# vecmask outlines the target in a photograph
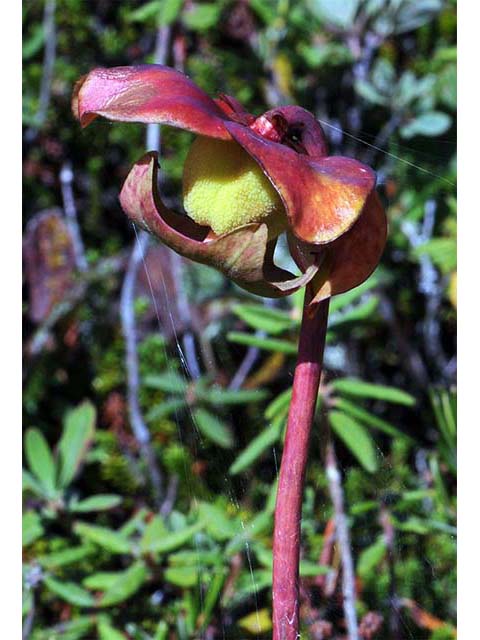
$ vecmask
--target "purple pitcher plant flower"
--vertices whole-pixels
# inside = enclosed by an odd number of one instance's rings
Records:
[[[246,290],[265,297],[281,297],[306,288],[297,362],[278,484],[273,545],[273,640],[296,640],[299,636],[299,562],[302,497],[309,442],[320,381],[330,297],[352,289],[365,281],[377,266],[386,243],[387,225],[385,213],[375,188],[376,176],[371,168],[351,158],[329,155],[323,130],[312,114],[298,106],[280,106],[257,117],[247,112],[236,99],[223,94],[214,100],[182,73],[161,65],[95,69],[77,82],[71,107],[84,128],[99,115],[113,121],[165,124],[196,133],[185,163],[183,178],[183,214],[165,207],[158,192],[158,153],[148,152],[132,168],[120,193],[120,204],[129,218],[183,256],[218,269]],[[297,276],[275,265],[273,258],[278,237],[286,232],[290,253],[301,273]]]
[[[172,211],[163,204],[157,188],[158,156],[153,152],[146,153],[133,167],[121,191],[120,204],[131,219],[181,255],[216,268],[249,292],[268,297],[284,297],[311,282],[314,292],[312,304],[353,288],[366,279],[378,264],[386,239],[386,218],[375,188],[375,174],[369,167],[351,158],[329,155],[323,130],[312,114],[298,106],[278,107],[256,117],[247,112],[236,99],[225,95],[213,100],[183,73],[161,65],[144,65],[132,67],[97,68],[78,81],[74,91],[73,112],[84,128],[99,115],[113,121],[165,124],[190,131],[198,135],[193,143],[184,166],[183,201],[187,215]],[[302,274],[296,276],[274,265],[273,256],[278,237],[283,231],[287,233],[291,253]]]

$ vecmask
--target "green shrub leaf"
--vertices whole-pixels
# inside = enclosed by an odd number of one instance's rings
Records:
[[[365,382],[361,380],[353,378],[343,378],[334,380],[331,384],[334,390],[341,394],[372,399],[376,399],[407,406],[413,406],[416,402],[415,398],[409,394],[397,388],[374,384]]]
[[[44,488],[47,494],[51,497],[55,494],[56,476],[56,467],[51,450],[44,436],[38,429],[32,428],[27,431],[25,438],[25,453],[30,470],[39,481]]]
[[[59,480],[61,488],[69,485],[75,476],[83,460],[94,435],[95,427],[96,411],[94,406],[89,402],[84,402],[67,414],[64,422],[64,426],[62,436],[58,446],[60,461],[60,469]]]
[[[193,412],[194,421],[199,430],[207,439],[223,448],[232,448],[234,444],[234,439],[230,427],[216,416],[204,409],[200,408]]]
[[[338,411],[330,411],[329,418],[332,428],[335,433],[344,443],[365,469],[370,472],[375,472],[377,469],[377,460],[374,442],[367,431],[357,422],[347,415]]]

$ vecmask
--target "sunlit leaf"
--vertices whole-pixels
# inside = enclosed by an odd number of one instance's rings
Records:
[[[73,582],[61,581],[48,575],[44,580],[44,583],[50,591],[62,599],[71,604],[81,607],[91,607],[95,606],[95,599],[89,592]]]
[[[101,547],[115,554],[128,554],[131,550],[131,545],[128,539],[121,534],[108,528],[96,525],[92,525],[78,521],[74,526],[75,533],[85,540],[92,542]]]
[[[121,496],[106,494],[99,494],[74,503],[68,509],[73,512],[80,513],[96,511],[101,511],[111,509],[121,504],[122,500]]]
[[[22,518],[22,546],[28,546],[43,535],[44,531],[40,516],[34,511],[27,511]]]

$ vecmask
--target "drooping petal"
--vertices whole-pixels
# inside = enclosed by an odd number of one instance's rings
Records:
[[[117,121],[147,123],[162,123],[194,132],[203,135],[223,139],[231,139],[224,126],[224,122],[228,117],[206,93],[184,74],[168,67],[160,65],[142,65],[129,67],[101,68],[95,69],[78,81],[75,87],[72,103],[73,112],[84,128],[98,116]]]
[[[387,220],[383,206],[377,193],[373,191],[368,198],[363,213],[351,229],[341,237],[323,248],[325,253],[320,269],[311,284],[314,294],[310,307],[314,307],[319,302],[330,297],[350,290],[363,283],[372,273],[378,265],[386,243],[387,235]],[[315,254],[311,254],[314,247],[299,242],[290,237],[291,250],[297,262],[304,269],[313,261]]]
[[[180,215],[166,208],[159,196],[157,188],[158,161],[156,153],[148,153],[133,167],[125,182],[120,195],[120,201],[123,209],[130,219],[157,237],[165,244],[181,255],[216,268],[245,289],[262,296],[277,297],[287,295],[308,283],[318,271],[318,263],[312,262],[301,276],[296,277],[292,274],[275,266],[273,262],[273,254],[274,244],[268,242],[268,230],[266,225],[257,223],[246,225],[226,234],[215,236],[208,227],[202,227],[186,216]]]
[[[333,156],[312,158],[298,153],[284,145],[263,138],[252,130],[232,122],[226,122],[225,125],[235,140],[257,161],[280,195],[284,203],[293,233],[302,241],[314,244],[329,244],[348,231],[361,214],[366,201],[375,186],[375,174],[369,167],[353,159]]]

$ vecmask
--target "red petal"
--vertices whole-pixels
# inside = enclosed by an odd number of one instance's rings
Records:
[[[322,157],[313,158],[300,154],[281,144],[266,140],[249,129],[231,121],[224,124],[235,140],[248,151],[261,167],[279,193],[285,205],[293,233],[302,241],[315,244],[325,244],[331,242],[345,233],[355,222],[362,212],[365,202],[375,185],[375,174],[369,167],[353,159],[341,157]]]
[[[211,98],[185,75],[169,67],[158,65],[144,65],[131,67],[99,68],[95,69],[78,81],[75,87],[72,103],[74,114],[85,128],[98,115],[112,120],[127,122],[154,123],[162,123],[181,128],[203,135],[221,139],[230,139],[229,133],[225,130],[224,122],[228,117],[215,103]]]
[[[363,212],[359,219],[351,229],[343,236],[324,248],[326,254],[319,272],[311,284],[314,294],[311,306],[332,296],[351,290],[365,281],[372,273],[378,265],[384,249],[387,237],[387,222],[386,215],[378,194],[374,191],[369,196]],[[309,253],[313,247],[306,245],[299,245],[304,259],[300,261],[304,267],[311,262],[312,257]]]

